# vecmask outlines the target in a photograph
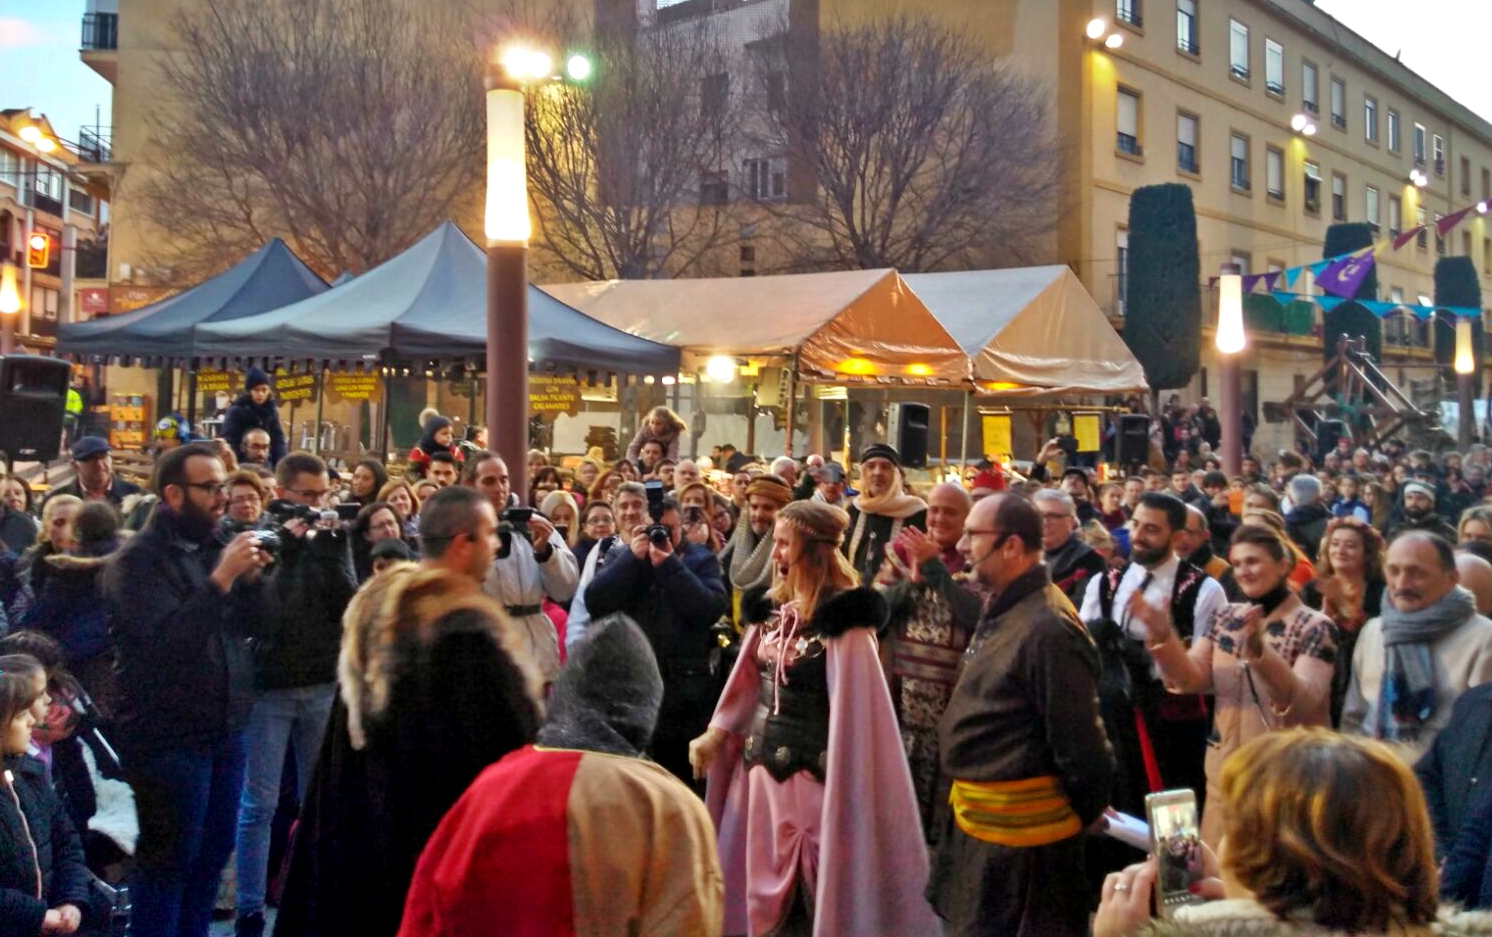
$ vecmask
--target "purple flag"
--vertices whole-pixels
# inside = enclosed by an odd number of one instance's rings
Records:
[[[1375,255],[1371,246],[1332,261],[1318,276],[1317,285],[1330,293],[1353,300],[1364,281],[1375,265]]]

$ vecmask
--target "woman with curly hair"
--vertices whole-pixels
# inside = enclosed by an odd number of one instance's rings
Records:
[[[1377,530],[1354,517],[1341,517],[1329,523],[1320,547],[1316,578],[1302,587],[1301,598],[1305,605],[1326,615],[1337,628],[1338,655],[1332,685],[1332,726],[1339,724],[1343,700],[1350,681],[1353,652],[1359,632],[1368,620],[1379,615],[1386,585],[1383,574],[1384,539]]]
[[[635,464],[640,460],[642,445],[653,440],[662,446],[662,457],[677,463],[679,456],[680,441],[687,428],[687,423],[676,413],[665,406],[658,406],[651,410],[628,447],[625,457],[627,461]]]

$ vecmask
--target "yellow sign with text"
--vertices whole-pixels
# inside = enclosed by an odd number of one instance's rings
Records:
[[[332,373],[327,375],[328,400],[333,403],[344,402],[381,401],[381,378],[377,374],[353,373]]]
[[[1101,426],[1099,414],[1084,414],[1080,413],[1073,416],[1073,434],[1077,442],[1077,452],[1086,453],[1098,452],[1101,448]]]
[[[532,414],[551,418],[561,413],[573,416],[579,414],[581,403],[581,389],[577,378],[555,375],[530,375],[529,380],[529,398],[530,410]]]
[[[277,368],[275,380],[275,395],[280,402],[310,401],[315,399],[319,383],[317,374],[306,372],[291,374]]]
[[[993,457],[998,460],[1009,460],[1013,454],[1011,419],[1010,414],[984,414],[982,418],[983,440],[983,451],[985,455]]]

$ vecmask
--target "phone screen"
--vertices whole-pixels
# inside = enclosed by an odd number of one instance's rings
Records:
[[[1157,858],[1158,868],[1156,903],[1158,914],[1168,919],[1176,907],[1197,902],[1198,898],[1190,892],[1189,887],[1203,878],[1203,848],[1201,843],[1195,794],[1188,789],[1147,795],[1146,801],[1150,824],[1153,853]]]

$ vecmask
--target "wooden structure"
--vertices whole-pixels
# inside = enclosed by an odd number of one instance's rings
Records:
[[[1342,419],[1356,446],[1367,446],[1391,437],[1403,430],[1418,431],[1436,424],[1436,415],[1418,408],[1398,386],[1388,378],[1366,350],[1364,338],[1340,336],[1335,356],[1284,401],[1262,404],[1265,421],[1273,423],[1289,421],[1316,447],[1318,442],[1317,428],[1322,420]]]

